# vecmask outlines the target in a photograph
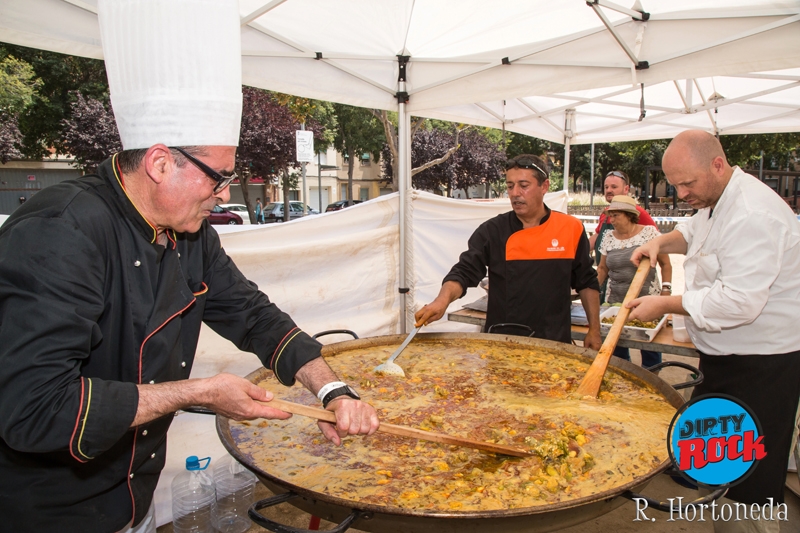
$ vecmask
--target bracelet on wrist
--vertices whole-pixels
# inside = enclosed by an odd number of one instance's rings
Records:
[[[343,382],[339,381],[335,381],[327,384],[320,388],[317,394],[318,399],[322,402],[327,394],[331,391],[338,388],[347,386],[347,384]]]

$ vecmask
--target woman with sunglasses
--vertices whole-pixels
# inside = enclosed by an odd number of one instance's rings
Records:
[[[653,226],[638,224],[639,214],[635,200],[626,195],[614,196],[607,211],[607,217],[614,229],[604,234],[599,246],[601,257],[598,269],[598,280],[601,284],[607,280],[606,301],[610,303],[622,303],[637,269],[630,260],[631,254],[635,249],[660,235],[657,229]],[[662,266],[664,283],[660,285],[655,268],[650,270],[639,296],[664,294],[671,295],[671,264],[667,261],[658,261],[663,265],[668,265],[667,269]],[[643,367],[647,368],[661,362],[661,353],[641,349]],[[629,348],[617,347],[614,352],[615,356],[630,361]]]

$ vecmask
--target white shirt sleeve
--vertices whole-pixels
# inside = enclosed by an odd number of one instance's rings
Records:
[[[720,232],[720,239],[713,243],[707,241],[694,259],[698,262],[696,276],[702,285],[709,285],[697,290],[687,290],[682,297],[683,306],[698,328],[713,333],[753,322],[759,315],[767,303],[771,286],[775,281],[780,271],[780,267],[787,240],[787,228],[768,214],[760,212],[757,216],[748,217],[742,216],[726,221],[725,231]],[[686,239],[687,232],[680,230]]]

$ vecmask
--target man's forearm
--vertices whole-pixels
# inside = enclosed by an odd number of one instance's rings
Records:
[[[206,404],[204,380],[198,379],[191,379],[189,380],[179,381],[156,384],[137,384],[139,395],[138,409],[131,427],[143,424],[192,405],[202,405]]]
[[[301,367],[296,373],[295,378],[314,394],[316,395],[323,386],[334,381],[339,381],[339,379],[321,356],[310,361]]]
[[[654,239],[659,245],[659,254],[685,254],[688,248],[688,246],[681,232],[676,230],[673,230]]]
[[[579,291],[578,293],[586,315],[589,329],[599,331],[600,327],[599,310],[600,306],[599,299],[599,292],[590,288],[586,288]]]

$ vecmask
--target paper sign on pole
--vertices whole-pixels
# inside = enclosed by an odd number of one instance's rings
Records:
[[[299,162],[313,162],[314,158],[314,146],[313,131],[296,130],[296,138],[297,160]]]

